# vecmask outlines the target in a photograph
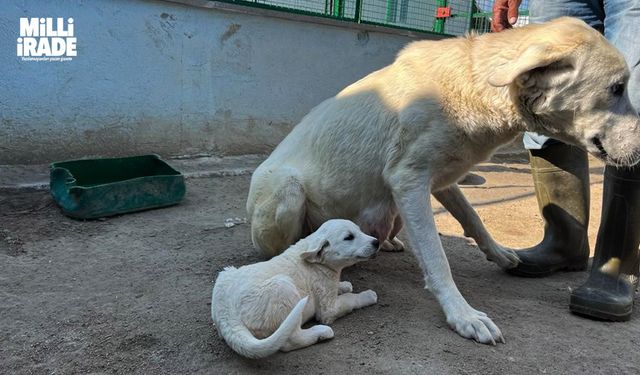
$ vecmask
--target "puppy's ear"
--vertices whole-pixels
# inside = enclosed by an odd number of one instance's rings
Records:
[[[324,250],[329,244],[329,240],[322,240],[315,243],[310,244],[309,248],[301,254],[301,258],[308,262],[313,263],[319,263],[322,259]]]
[[[495,87],[501,87],[509,85],[516,81],[517,77],[526,78],[532,70],[553,65],[571,65],[569,61],[569,57],[573,51],[573,47],[565,46],[538,44],[533,44],[528,47],[518,56],[513,59],[495,67],[488,79],[488,83]]]

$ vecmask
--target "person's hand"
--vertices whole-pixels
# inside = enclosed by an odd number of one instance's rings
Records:
[[[518,16],[518,8],[522,1],[523,0],[495,0],[493,7],[493,15],[491,25],[491,30],[494,32],[498,32],[512,27],[516,23]]]

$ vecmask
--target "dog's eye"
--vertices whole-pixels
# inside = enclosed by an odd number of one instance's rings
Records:
[[[354,240],[354,235],[351,233],[349,233],[344,239],[345,241],[349,241]]]
[[[612,95],[618,97],[622,96],[625,90],[625,85],[622,83],[616,83],[610,87],[610,91]]]

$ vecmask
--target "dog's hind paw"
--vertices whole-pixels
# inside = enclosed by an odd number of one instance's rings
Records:
[[[486,314],[467,305],[463,312],[456,312],[447,317],[447,322],[453,330],[454,330],[460,335],[466,338],[472,339],[480,343],[494,345],[498,342],[505,343],[504,337],[499,329]]]
[[[334,337],[334,332],[330,326],[324,325],[316,325],[310,328],[317,336],[317,341],[322,341],[326,340],[331,339]]]
[[[396,237],[392,239],[384,241],[380,248],[381,251],[390,252],[400,252],[404,251],[405,247],[404,243],[401,241]]]

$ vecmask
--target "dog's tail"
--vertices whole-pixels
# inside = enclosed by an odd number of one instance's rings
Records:
[[[238,353],[246,357],[255,359],[266,357],[275,353],[283,347],[295,330],[301,328],[303,311],[308,300],[308,296],[303,298],[297,303],[277,330],[267,338],[259,339],[253,336],[243,323],[236,318],[228,317],[221,319],[217,322],[217,328],[224,339],[231,348]]]

